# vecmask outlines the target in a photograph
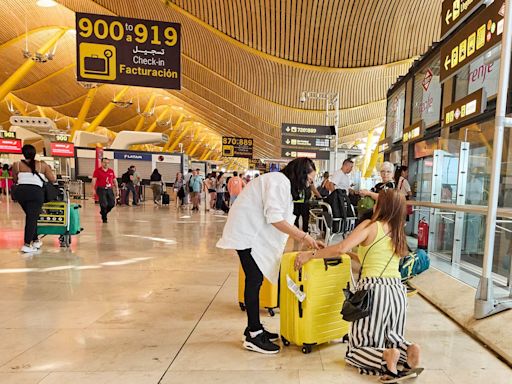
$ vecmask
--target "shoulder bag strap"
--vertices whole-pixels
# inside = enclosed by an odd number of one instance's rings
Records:
[[[361,277],[364,264],[366,257],[368,254],[371,248],[385,238],[390,232],[387,233],[376,241],[371,245],[370,246],[365,253],[361,266],[356,284],[358,283]],[[388,267],[387,266],[391,260],[392,259],[390,259],[384,270]],[[380,274],[382,275],[384,271]]]

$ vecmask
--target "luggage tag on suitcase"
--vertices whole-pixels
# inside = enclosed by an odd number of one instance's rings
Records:
[[[287,282],[287,286],[290,291],[296,296],[299,301],[299,302],[303,302],[306,298],[306,294],[302,291],[300,289],[295,282],[291,279],[289,275],[286,276]]]

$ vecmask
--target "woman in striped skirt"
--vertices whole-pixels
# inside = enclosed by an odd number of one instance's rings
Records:
[[[407,303],[406,287],[401,283],[399,268],[399,260],[408,253],[406,238],[404,231],[405,197],[394,189],[383,189],[379,195],[372,219],[363,221],[343,242],[316,251],[299,253],[294,264],[297,269],[312,258],[327,258],[334,257],[342,253],[349,253],[354,261],[363,265],[355,290],[370,289],[370,315],[352,323],[348,347],[345,360],[349,364],[359,368],[360,372],[366,374],[380,375],[382,383],[394,383],[417,376],[421,371],[418,367],[420,360],[420,347],[408,341],[404,337]],[[358,255],[349,251],[358,245]]]

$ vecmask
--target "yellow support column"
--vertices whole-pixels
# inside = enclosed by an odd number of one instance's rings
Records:
[[[28,73],[36,63],[35,61],[29,58],[2,84],[0,86],[0,101],[4,99],[14,88]],[[46,54],[57,42],[68,30],[68,28],[63,28],[40,48],[37,52],[42,55]]]
[[[205,139],[204,137],[202,140],[195,145],[189,155],[191,157],[196,153],[199,148],[203,143]]]
[[[374,129],[370,129],[372,130],[369,130],[366,144],[365,153],[363,161],[363,167],[362,174],[364,175],[366,172],[370,158],[371,144],[371,140],[373,136]]]
[[[115,105],[112,101],[107,104],[107,105],[86,129],[87,132],[94,132],[95,130],[115,107]],[[126,92],[127,92],[129,88],[130,87],[126,86],[115,96],[119,98],[123,97]]]
[[[198,139],[199,134],[201,130],[201,127],[198,127],[195,131],[195,132],[191,141],[185,151],[185,152],[189,153],[194,146],[195,148],[196,142]],[[203,142],[205,138],[202,138],[199,143]]]
[[[152,94],[143,112],[144,114],[148,113],[151,109],[156,97],[156,94]],[[143,126],[144,126],[145,118],[144,116],[141,116],[139,120],[135,129],[135,131],[139,131],[142,130]]]
[[[147,130],[147,132],[153,132],[155,129],[158,121],[162,119],[168,111],[170,107],[171,106],[166,106],[162,112],[158,116],[155,120],[150,126]]]
[[[379,155],[379,147],[378,142],[379,142],[384,139],[385,135],[385,129],[383,129],[381,134],[377,143],[377,145],[371,157],[369,165],[364,175],[365,178],[371,177],[373,170],[376,166]]]
[[[189,128],[189,126],[186,126],[174,142],[169,148],[168,150],[169,152],[173,152],[179,143],[182,138],[184,137],[187,132]]]
[[[76,131],[82,129],[83,125],[93,101],[99,87],[92,87],[88,92],[84,100],[84,102],[80,110],[77,120],[75,120],[71,133],[71,139],[73,140]]]
[[[164,145],[163,151],[168,151],[169,147],[170,147],[177,132],[185,116],[184,114],[181,114],[176,123],[172,132],[169,136],[169,139],[165,146]]]
[[[208,152],[207,154],[203,156],[200,160],[206,160],[210,155],[216,148],[218,145],[219,144],[215,144]]]

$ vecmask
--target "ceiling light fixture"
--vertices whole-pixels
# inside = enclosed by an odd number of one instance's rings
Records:
[[[46,8],[53,7],[59,4],[56,1],[52,0],[37,0],[36,3],[37,6]]]

